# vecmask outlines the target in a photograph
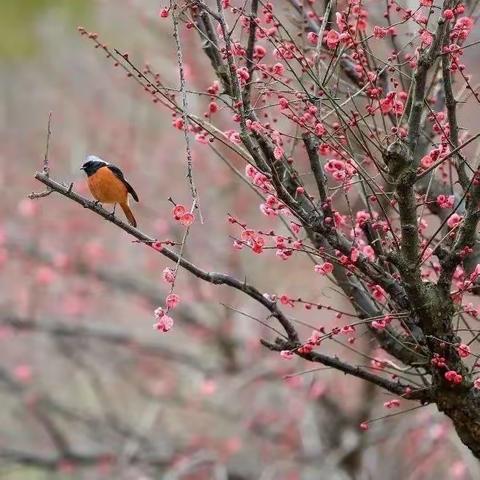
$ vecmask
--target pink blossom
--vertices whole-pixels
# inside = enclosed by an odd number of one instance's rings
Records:
[[[332,263],[328,262],[325,262],[321,265],[318,264],[314,266],[314,270],[316,273],[320,273],[322,275],[326,275],[332,273],[334,267]]]
[[[381,370],[385,368],[386,364],[387,363],[383,360],[379,358],[373,358],[370,363],[372,368],[377,370]]]
[[[179,220],[182,225],[187,226],[187,227],[192,225],[194,222],[195,218],[193,214],[189,212],[188,212],[181,216]]]
[[[422,167],[422,168],[427,169],[431,167],[434,163],[434,160],[430,154],[428,154],[423,157],[422,158],[420,163]]]
[[[325,164],[325,170],[332,175],[333,178],[338,181],[342,181],[351,177],[355,173],[355,169],[348,163],[342,160],[332,159]]]
[[[174,207],[172,211],[172,216],[173,214],[174,219],[178,221],[187,211],[186,207],[182,205],[179,204]]]
[[[267,205],[268,204],[263,203],[261,204],[260,205],[260,210],[264,215],[269,217],[273,217],[277,216],[277,212],[272,208]]]
[[[461,40],[465,40],[472,29],[474,24],[473,18],[468,17],[460,17],[457,21],[451,33],[452,40],[457,38]]]
[[[208,87],[207,91],[209,94],[214,95],[218,94],[220,91],[220,82],[217,80],[216,80]]]
[[[175,279],[175,272],[170,268],[168,267],[163,270],[163,278],[165,282],[170,284],[174,283]]]
[[[383,114],[386,114],[390,112],[393,108],[393,99],[391,98],[385,98],[380,101],[380,109]]]
[[[444,373],[444,375],[445,380],[449,382],[454,384],[458,384],[462,383],[463,379],[462,375],[458,374],[455,370],[450,370]]]
[[[291,257],[292,253],[292,251],[290,250],[281,249],[277,249],[275,253],[276,253],[276,256],[280,258],[282,260],[287,260]]]
[[[283,75],[285,71],[285,69],[284,65],[280,63],[277,63],[273,65],[272,70],[275,75]]]
[[[469,346],[465,344],[460,344],[457,348],[457,352],[461,358],[466,358],[471,354],[471,350]]]
[[[302,354],[307,354],[313,351],[313,345],[309,343],[307,343],[298,348],[298,352]]]
[[[211,103],[210,101],[208,108],[210,113],[215,113],[217,112],[219,108],[217,103],[212,101]]]
[[[400,406],[400,401],[397,399],[393,399],[384,403],[384,407],[391,409],[391,408],[395,408]]]
[[[260,45],[255,45],[254,48],[254,53],[253,58],[257,60],[259,60],[263,58],[266,54],[266,48]]]
[[[443,18],[445,18],[447,20],[451,20],[453,19],[455,15],[453,11],[450,9],[445,9],[443,13]]]
[[[172,124],[175,128],[179,130],[183,130],[184,125],[185,127],[185,121],[184,123],[183,118],[175,118],[172,122]]]
[[[152,248],[160,252],[161,251],[163,250],[163,246],[162,242],[158,241],[156,241],[152,244]]]
[[[166,304],[167,308],[172,309],[176,307],[180,302],[180,296],[174,293],[170,293],[166,298]]]
[[[361,210],[356,212],[356,222],[359,227],[363,227],[367,221],[371,219],[371,214],[363,210]]]
[[[241,250],[243,249],[245,245],[241,242],[237,241],[239,240],[234,240],[233,243],[233,248],[237,250]]]
[[[285,359],[289,360],[293,358],[294,357],[294,353],[292,351],[288,350],[283,350],[280,352],[280,356]]]
[[[352,325],[346,325],[341,328],[340,333],[344,335],[348,335],[356,333],[355,332],[355,327]]]
[[[253,179],[258,172],[258,171],[253,165],[249,164],[247,164],[245,168],[245,174],[248,178]]]
[[[385,38],[388,33],[389,32],[387,28],[383,28],[379,26],[374,26],[373,33],[374,37],[378,39],[382,39]]]
[[[386,293],[384,289],[380,286],[378,285],[374,285],[371,289],[373,295],[375,299],[380,301],[385,299],[386,295]]]
[[[279,105],[281,110],[283,110],[288,109],[289,105],[289,103],[287,99],[283,97],[279,98]]]
[[[386,322],[383,320],[374,320],[376,321],[372,321],[371,325],[374,329],[378,330],[382,330],[386,328]]]
[[[241,67],[236,70],[237,76],[241,82],[246,82],[250,79],[250,75],[247,68],[245,67]]]
[[[282,147],[276,146],[274,149],[273,153],[276,160],[280,159],[284,154],[284,151]]]
[[[321,341],[322,337],[322,333],[317,330],[313,330],[311,335],[308,340],[308,344],[309,343],[313,345],[319,345]]]
[[[343,32],[347,27],[347,25],[341,12],[336,12],[336,23],[340,31]],[[358,1],[354,0],[352,1],[352,5]]]
[[[440,208],[453,208],[455,201],[455,197],[456,196],[452,195],[447,196],[442,194],[438,195],[436,201]]]
[[[340,41],[340,34],[336,31],[332,29],[326,34],[326,43],[329,49],[335,49]]]
[[[298,224],[294,222],[290,222],[290,227],[293,233],[295,233],[297,235],[299,234],[301,229],[301,225]]]
[[[458,225],[462,222],[463,218],[463,216],[456,213],[453,213],[449,218],[447,222],[448,227],[452,229],[458,227]]]
[[[326,130],[323,124],[321,123],[317,123],[315,126],[315,133],[317,136],[321,136],[325,134]]]
[[[318,41],[318,34],[314,32],[310,32],[307,34],[307,38],[309,42],[313,45],[317,45]]]
[[[257,254],[259,254],[263,253],[264,245],[264,239],[260,237],[258,237],[252,242],[251,247],[252,251]]]
[[[231,142],[235,144],[239,144],[241,143],[241,139],[239,133],[236,131],[232,129],[225,131],[224,134]],[[209,141],[205,142],[208,143],[208,142]]]
[[[283,305],[287,305],[293,307],[294,305],[294,304],[293,300],[288,297],[288,296],[284,294],[285,295],[281,295],[279,299],[281,304]]]
[[[431,44],[433,40],[433,36],[428,30],[424,30],[420,36],[422,43],[428,46],[431,45]]]
[[[173,323],[174,323],[173,319],[167,315],[164,315],[159,318],[157,323],[155,323],[153,327],[157,330],[163,332],[167,332],[173,327]]]

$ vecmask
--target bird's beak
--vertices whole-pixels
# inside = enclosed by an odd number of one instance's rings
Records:
[[[79,169],[81,170],[85,170],[85,167],[83,166]]]

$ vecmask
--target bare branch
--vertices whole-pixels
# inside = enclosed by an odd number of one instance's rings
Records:
[[[228,275],[221,273],[207,272],[181,257],[176,253],[165,247],[158,252],[174,262],[178,262],[180,266],[199,278],[215,285],[226,285],[231,287],[244,293],[261,304],[270,311],[271,315],[278,320],[286,332],[290,341],[298,342],[298,335],[292,324],[287,318],[279,309],[276,303],[272,301],[262,294],[254,287],[245,282],[242,282]],[[46,176],[44,173],[36,172],[35,178],[57,192],[101,216],[108,221],[114,224],[146,245],[151,246],[155,243],[155,239],[119,219],[103,208],[95,202],[89,200],[74,192],[70,189]]]

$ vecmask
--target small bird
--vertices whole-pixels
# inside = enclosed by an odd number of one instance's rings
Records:
[[[128,194],[130,193],[137,203],[139,200],[137,194],[130,184],[125,179],[122,171],[116,166],[106,162],[94,155],[89,155],[86,161],[81,168],[88,175],[88,186],[93,196],[98,202],[114,204],[114,213],[117,202],[122,209],[128,221],[134,227],[138,226],[135,218],[129,206],[129,201]]]

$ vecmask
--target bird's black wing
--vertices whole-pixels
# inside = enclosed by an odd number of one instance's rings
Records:
[[[124,177],[123,172],[116,166],[108,163],[107,167],[124,183],[127,188],[127,190],[138,203],[139,199],[138,196],[132,186],[128,183]]]

